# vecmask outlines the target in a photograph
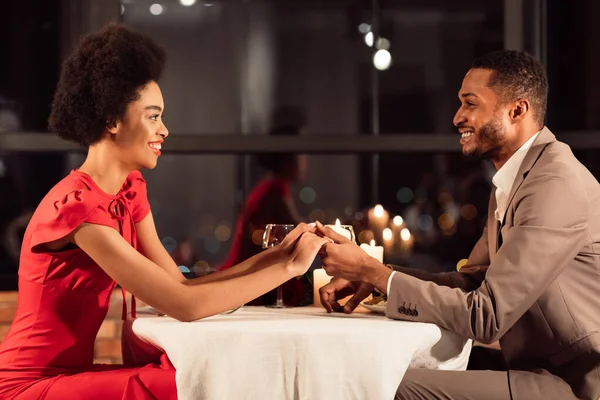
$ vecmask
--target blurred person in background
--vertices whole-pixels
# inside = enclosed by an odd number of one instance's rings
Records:
[[[87,148],[88,152],[84,163],[54,186],[42,200],[33,215],[25,233],[20,256],[18,306],[13,323],[0,348],[0,398],[20,400],[37,399],[53,400],[76,399],[98,400],[145,399],[176,399],[175,372],[167,357],[158,349],[153,353],[132,333],[125,291],[132,293],[131,317],[135,319],[135,297],[165,314],[182,321],[196,320],[236,308],[307,270],[327,239],[317,236],[314,227],[301,224],[286,237],[281,244],[224,271],[194,279],[185,279],[159,239],[147,197],[146,183],[138,169],[155,167],[168,132],[163,120],[164,103],[158,82],[164,67],[165,52],[150,38],[118,24],[113,24],[83,38],[74,53],[64,62],[53,103],[49,123],[50,130]],[[112,293],[118,284],[123,290],[123,359],[127,365],[94,365],[94,342],[99,329],[106,316]]]
[[[288,153],[266,153],[258,156],[257,160],[259,164],[266,172],[248,195],[237,220],[233,242],[228,255],[220,270],[225,270],[261,252],[262,248],[262,234],[267,224],[297,224],[303,220],[298,213],[290,191],[290,185],[304,178],[306,173],[306,156]],[[283,107],[277,111],[273,117],[274,128],[269,131],[269,136],[296,136],[301,134],[305,123],[304,117],[300,111],[290,107]],[[305,297],[303,282],[299,279],[293,279],[283,284],[283,294],[284,302],[289,305],[298,305]],[[275,290],[254,300],[251,305],[267,305],[275,302]]]

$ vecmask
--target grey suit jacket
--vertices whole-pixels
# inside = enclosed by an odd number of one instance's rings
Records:
[[[500,339],[501,349],[510,369],[535,371],[545,369],[565,380],[581,399],[598,399],[600,395],[600,185],[587,169],[576,159],[568,146],[560,141],[545,127],[538,136],[525,157],[511,191],[503,225],[499,227],[494,215],[496,207],[494,190],[490,198],[487,224],[482,236],[470,254],[467,265],[458,272],[435,274],[399,267],[392,280],[386,312],[389,318],[432,323],[482,343],[490,343]],[[502,243],[499,247],[498,234],[502,235]]]

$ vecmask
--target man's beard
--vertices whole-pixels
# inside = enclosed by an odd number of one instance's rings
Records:
[[[493,116],[495,117],[481,127],[476,137],[474,137],[476,145],[475,149],[468,155],[477,158],[481,158],[491,160],[497,158],[501,151],[505,140],[506,129],[502,124],[499,116]]]

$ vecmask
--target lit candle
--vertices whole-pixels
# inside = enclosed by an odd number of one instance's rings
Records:
[[[393,251],[394,241],[393,233],[391,229],[389,228],[385,228],[382,233],[383,240],[383,244],[386,252],[390,252]]]
[[[399,227],[403,224],[403,218],[399,215],[398,215],[393,218],[393,222],[394,226]]]
[[[379,262],[383,263],[383,258],[384,250],[382,246],[376,246],[374,240],[371,240],[370,244],[366,244],[364,243],[360,245],[361,250],[362,249],[368,254],[372,257],[378,260]]]
[[[350,240],[353,240],[351,230],[347,229],[348,225],[346,225],[342,226],[339,219],[336,219],[336,221],[335,225],[326,225],[329,227],[337,233],[345,237]]]
[[[329,283],[332,278],[326,274],[325,270],[320,268],[321,269],[313,269],[313,305],[321,306],[320,298],[319,293],[319,289]]]
[[[401,241],[401,249],[402,249],[404,253],[411,253],[412,248],[414,243],[414,239],[409,229],[407,228],[403,228],[400,233]]]
[[[389,220],[389,213],[384,209],[382,205],[379,204],[374,207],[368,211],[368,220],[370,229],[374,232],[375,236],[378,240],[381,240],[383,231],[387,227]]]
[[[395,249],[397,245],[399,249],[400,247],[401,249],[401,243],[400,234],[401,230],[405,227],[403,218],[399,215],[397,215],[392,219],[392,224],[391,222],[390,226],[392,233],[393,240],[392,247]],[[385,251],[388,251],[387,247]]]

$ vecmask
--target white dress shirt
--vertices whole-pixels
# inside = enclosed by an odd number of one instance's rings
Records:
[[[495,195],[497,206],[495,213],[495,219],[502,223],[505,215],[511,190],[525,156],[531,147],[533,143],[539,134],[539,132],[534,135],[515,152],[509,159],[496,173],[492,178],[492,182],[496,188]]]
[[[497,206],[495,213],[495,218],[502,224],[508,204],[508,197],[512,189],[513,184],[517,176],[520,167],[527,153],[540,132],[537,132],[512,155],[509,159],[496,173],[492,178],[492,182],[496,188],[495,194]],[[388,280],[387,287],[387,292],[389,295],[392,279],[396,271],[393,271]]]

